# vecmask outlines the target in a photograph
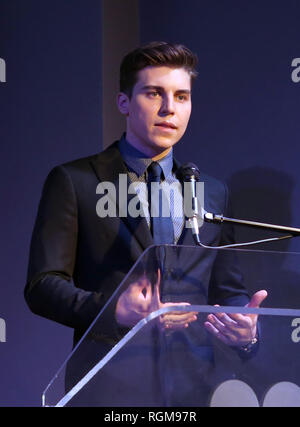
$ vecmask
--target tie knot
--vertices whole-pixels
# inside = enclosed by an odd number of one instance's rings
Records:
[[[148,181],[155,182],[160,182],[162,173],[162,169],[158,162],[153,161],[149,166],[148,169]]]

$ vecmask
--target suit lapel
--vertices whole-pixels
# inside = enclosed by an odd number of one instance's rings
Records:
[[[129,229],[132,235],[140,245],[142,253],[149,246],[153,245],[153,239],[146,220],[144,217],[140,217],[134,218],[128,215],[128,205],[133,198],[138,196],[135,194],[128,194],[128,188],[131,182],[128,175],[127,170],[117,146],[117,141],[96,157],[91,160],[92,166],[100,182],[110,182],[116,187],[116,198],[117,216],[121,209],[121,210],[125,216],[121,216],[120,219]],[[127,201],[126,206],[121,207],[119,203],[120,197],[124,200],[125,196],[125,190],[127,194]],[[125,185],[120,184],[120,174],[126,175]]]

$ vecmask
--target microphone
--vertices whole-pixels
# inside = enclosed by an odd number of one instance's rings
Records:
[[[185,211],[185,214],[190,224],[196,245],[211,249],[212,248],[217,249],[242,246],[278,240],[300,236],[300,228],[290,227],[279,225],[259,222],[226,217],[222,215],[208,212],[201,205],[201,214],[199,215],[198,203],[196,187],[196,183],[200,181],[200,172],[197,166],[192,163],[186,163],[177,170],[176,177],[182,182],[184,182],[184,197],[186,202],[187,191],[189,200],[191,197],[192,205],[192,210]],[[219,224],[226,223],[261,229],[275,231],[289,234],[280,237],[270,238],[252,242],[240,243],[214,247],[205,246],[200,242],[199,231],[199,224],[198,220],[200,218],[209,223]]]
[[[191,227],[193,236],[196,244],[199,245],[200,243],[199,232],[198,215],[199,215],[197,194],[196,187],[196,183],[200,181],[200,172],[198,168],[195,164],[189,162],[181,166],[178,170],[176,174],[177,178],[182,182],[184,182],[184,196],[186,200],[188,191],[188,196],[191,202],[192,209],[185,213]]]

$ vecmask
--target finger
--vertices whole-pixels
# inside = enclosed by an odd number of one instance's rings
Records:
[[[223,342],[229,345],[242,345],[245,343],[250,341],[252,337],[249,336],[249,328],[244,328],[233,326],[229,327],[225,325],[212,315],[209,315],[207,320],[204,324],[207,330],[213,334],[219,339]]]
[[[265,290],[259,290],[261,291],[257,291],[252,297],[250,301],[246,306],[246,307],[255,308],[259,308],[259,307],[268,295],[267,291]]]
[[[157,286],[159,286],[161,281],[161,272],[159,268],[158,267],[157,274],[157,280],[155,284]]]
[[[252,332],[252,323],[250,319],[246,319],[246,326],[244,327],[241,326],[236,322],[232,320],[228,323],[225,315],[222,321],[212,314],[210,314],[207,318],[206,326],[211,325],[211,332],[218,334],[218,338],[225,337],[222,342],[226,342],[225,341],[231,345],[235,345],[239,342],[247,342],[252,338],[249,335],[249,331]]]
[[[221,332],[225,332],[226,328],[225,324],[218,318],[214,315],[216,314],[211,314],[207,316],[207,322],[211,324],[214,328],[214,330]]]
[[[197,316],[195,314],[191,313],[184,313],[180,312],[177,314],[173,312],[169,313],[168,313],[160,318],[160,322],[162,326],[162,328],[170,330],[180,329],[187,328],[191,323],[196,321],[197,320]]]
[[[244,316],[243,320],[244,324],[242,327],[239,322],[234,321],[227,323],[227,319],[225,315],[222,319],[222,321],[213,314],[210,314],[207,318],[206,326],[211,325],[210,332],[218,334],[218,338],[225,337],[227,338],[222,340],[224,343],[225,341],[231,345],[242,345],[247,342],[248,342],[255,336],[256,330],[256,325],[250,317]]]
[[[163,307],[172,307],[181,306],[179,307],[184,306],[190,306],[190,303],[185,302],[177,303],[169,302],[165,302],[167,303],[163,303]]]
[[[174,313],[170,313],[167,315],[161,316],[161,321],[165,323],[172,323],[176,324],[183,323],[188,323],[193,322],[197,320],[197,316],[189,313],[181,314],[183,313],[178,314]]]
[[[196,312],[186,311],[180,310],[176,310],[175,306],[176,307],[181,307],[190,306],[190,304],[188,303],[183,302],[181,303],[174,303],[168,302],[166,303],[161,303],[160,308],[169,308],[174,307],[174,311],[169,311],[165,314],[163,315],[166,315],[170,313],[174,313],[179,314],[188,313],[196,315],[198,313]]]
[[[220,313],[216,313],[208,315],[207,319],[212,323],[218,326],[220,329],[228,327],[233,328],[237,326],[237,322],[227,314],[222,312]]]
[[[218,339],[224,343],[231,346],[234,340],[233,338],[226,335],[212,324],[213,323],[207,322],[205,322],[204,325],[207,331],[213,335]]]
[[[197,312],[193,311],[192,312],[188,311],[179,311],[175,309],[166,313],[162,315],[162,317],[177,316],[175,317],[189,318],[196,319],[198,314]],[[182,306],[180,307],[189,306],[191,305],[188,303],[183,302],[181,303],[171,303],[167,302],[169,303],[165,303],[161,306],[162,308],[171,307]]]
[[[250,327],[252,322],[251,321],[248,315],[244,315],[239,313],[227,313],[227,317],[225,318],[223,318],[225,324],[228,326],[232,325],[238,328],[246,328]],[[227,318],[234,322],[235,323],[230,323],[225,321]],[[215,313],[216,317],[218,313]]]
[[[161,322],[160,325],[161,329],[164,330],[174,330],[183,329],[187,327],[188,325],[189,324],[185,322],[179,323],[165,322]]]
[[[261,291],[257,291],[252,297],[250,301],[245,307],[250,308],[259,308],[262,303],[268,295],[267,291],[265,290],[259,290]],[[253,321],[254,322],[256,323],[258,318],[258,314],[248,314],[247,317],[251,318]]]
[[[245,316],[239,313],[226,313],[226,318],[225,315],[224,317],[225,313],[214,313],[215,316],[219,317],[219,319],[221,319],[223,315],[225,320],[226,319],[231,319],[236,322],[239,323],[241,323],[241,326],[244,326],[244,323],[247,322],[247,319],[245,319]],[[214,307],[220,307],[220,305],[219,304],[215,304]]]

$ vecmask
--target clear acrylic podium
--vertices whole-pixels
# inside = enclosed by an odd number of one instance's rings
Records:
[[[42,406],[156,407],[247,406],[300,406],[300,253],[291,253],[230,249],[209,249],[171,245],[149,247],[131,269],[75,348],[47,386],[42,397]],[[259,314],[259,344],[249,354],[224,344],[207,331],[204,325],[208,315],[215,312],[251,314]],[[238,288],[241,284],[247,289],[250,296],[259,289],[267,289],[268,295],[261,308],[248,308],[243,305],[237,306],[234,298],[219,307],[206,304],[214,299],[214,289],[219,288],[219,294],[226,298],[233,284]],[[141,305],[144,317],[131,327],[118,324],[115,317],[117,303],[124,293],[138,290],[144,299]],[[162,320],[166,314],[188,312],[197,314],[197,320],[190,323],[188,327],[169,330]],[[162,306],[166,301],[178,304],[171,307]]]

